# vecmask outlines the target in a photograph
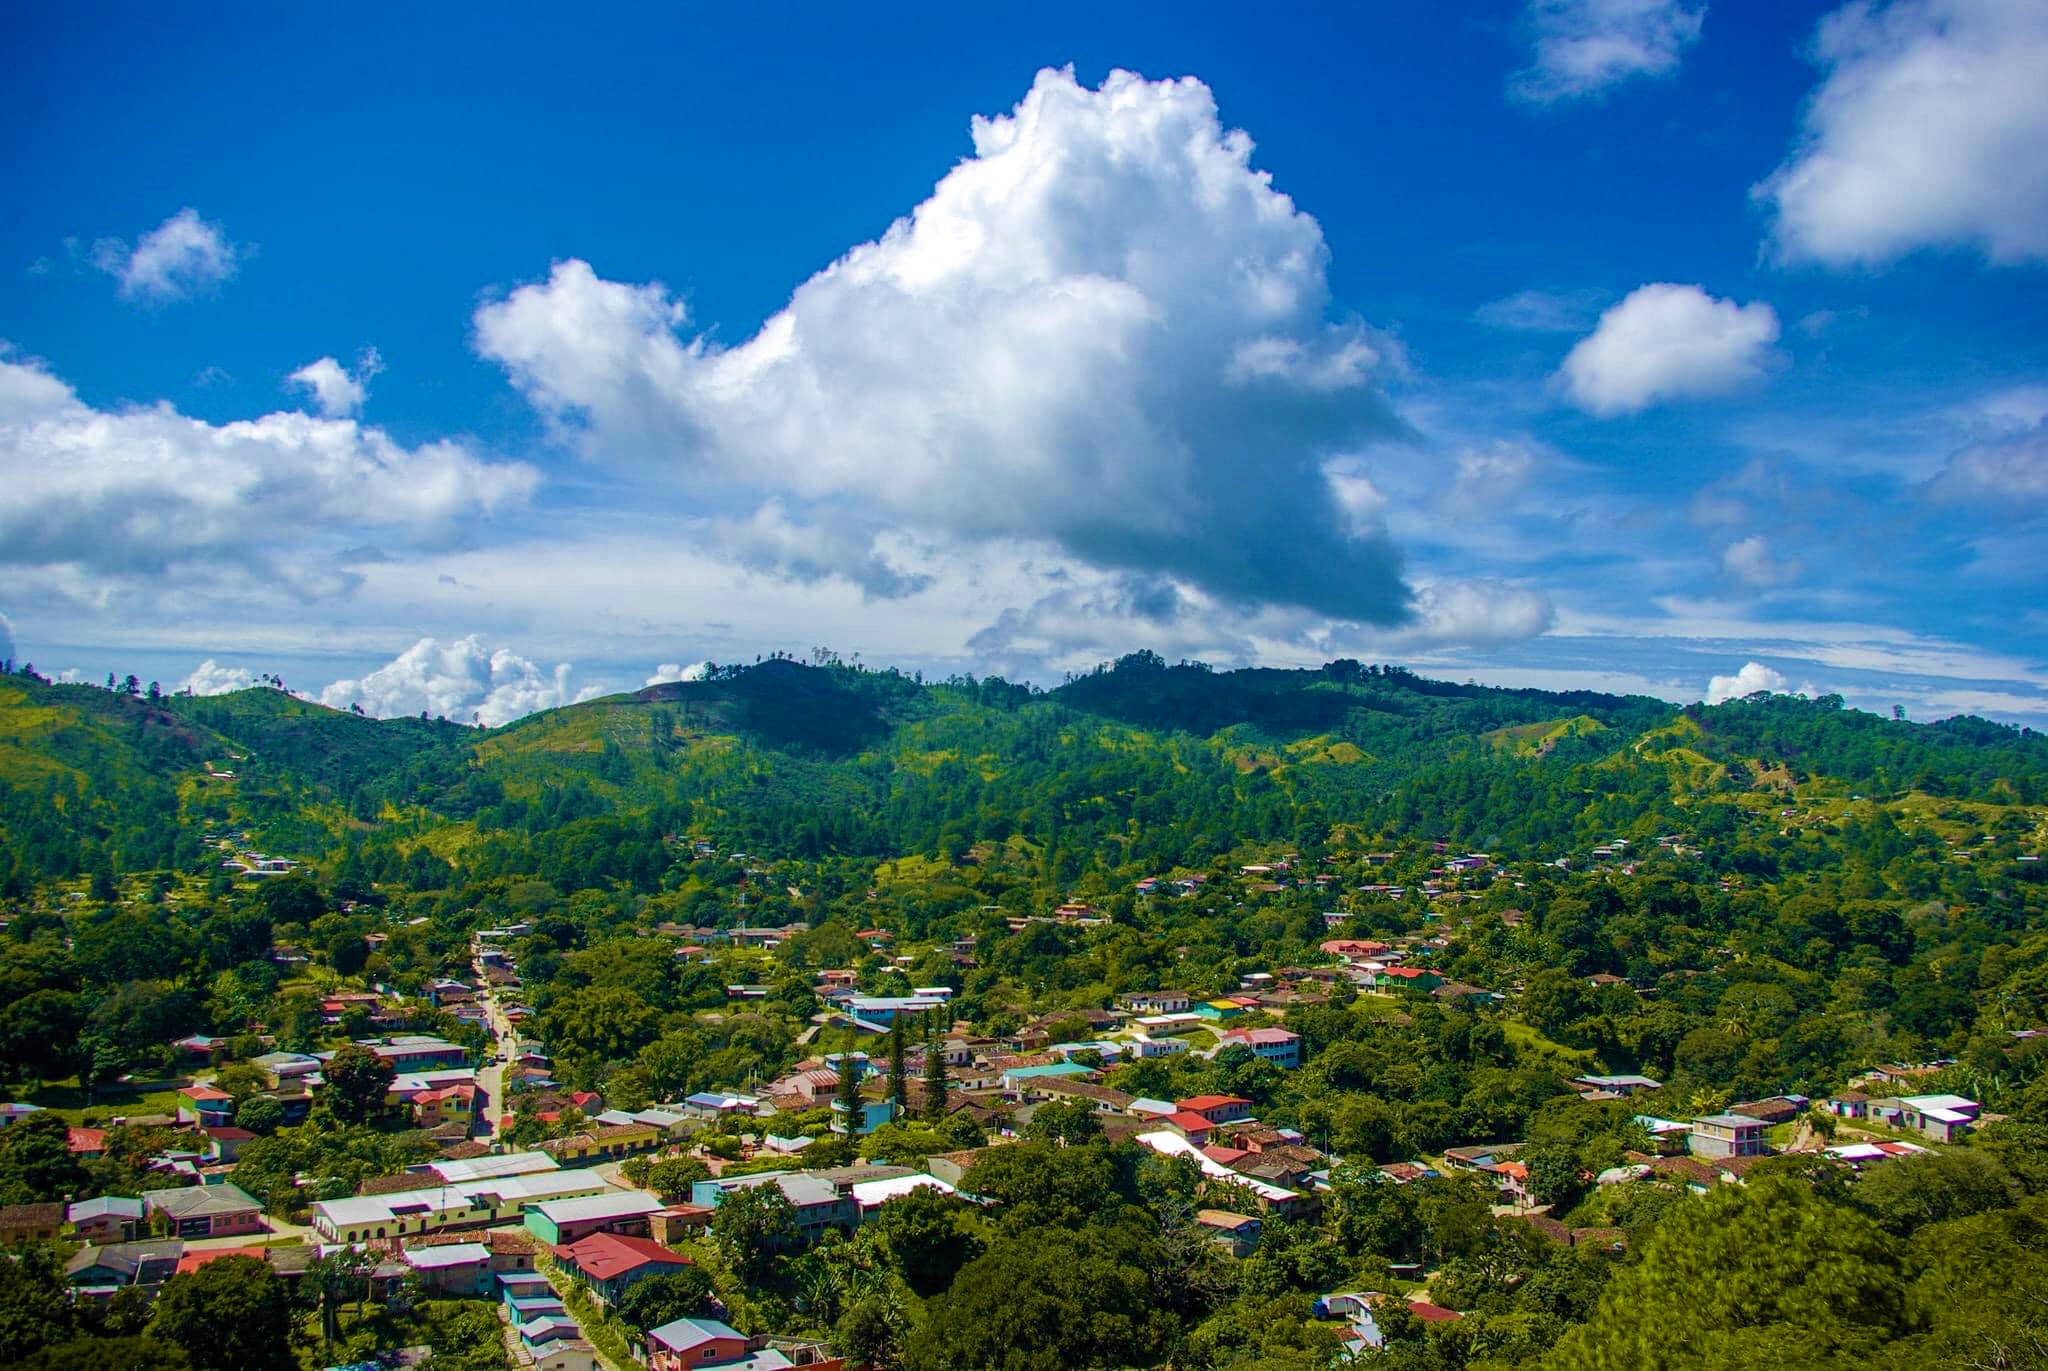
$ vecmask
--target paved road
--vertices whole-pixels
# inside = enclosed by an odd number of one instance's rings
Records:
[[[484,986],[484,1002],[490,1027],[496,1038],[498,1058],[516,1057],[523,1048],[519,1036],[511,1022],[504,1016],[496,988],[485,979],[483,963],[473,955],[473,966],[478,982]],[[505,1067],[502,1061],[494,1059],[478,1072],[478,1084],[488,1102],[488,1116],[492,1122],[492,1137],[496,1132],[496,1121],[505,1113],[506,1102],[503,1088]]]

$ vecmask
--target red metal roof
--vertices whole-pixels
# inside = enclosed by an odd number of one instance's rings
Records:
[[[598,1233],[557,1249],[558,1256],[573,1263],[589,1280],[605,1280],[652,1263],[671,1265],[692,1265],[690,1259],[650,1239],[605,1233]]]

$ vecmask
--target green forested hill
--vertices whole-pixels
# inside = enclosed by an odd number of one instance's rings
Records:
[[[538,839],[583,825],[611,851],[680,831],[791,857],[939,855],[1019,837],[1044,852],[1050,878],[1129,866],[1198,865],[1249,840],[1319,844],[1337,829],[1531,850],[1724,823],[1710,809],[1802,795],[2032,806],[2048,800],[2048,738],[1970,718],[1914,725],[1787,696],[1679,710],[1657,699],[1457,685],[1345,661],[1314,671],[1213,671],[1140,653],[1047,692],[971,677],[927,684],[897,673],[776,660],[534,715],[493,731],[422,719],[369,720],[262,687],[213,698],[150,698],[11,677],[0,693],[0,802],[6,810],[4,866],[27,879],[84,872],[106,857],[125,871],[166,865],[179,855],[177,823],[252,825],[283,851],[341,838],[371,850],[449,828],[432,846],[442,859],[481,845],[501,865]],[[237,773],[231,783],[205,776],[207,765]],[[648,853],[626,866],[651,871]]]

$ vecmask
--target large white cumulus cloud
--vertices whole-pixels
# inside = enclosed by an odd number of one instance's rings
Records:
[[[660,285],[610,282],[575,260],[477,312],[476,340],[538,408],[595,457],[672,463],[742,490],[786,496],[801,517],[840,528],[851,575],[885,595],[907,589],[874,563],[873,533],[889,526],[965,541],[1046,540],[1093,566],[1177,578],[1227,601],[1285,604],[1360,622],[1401,623],[1413,612],[1397,554],[1381,529],[1349,516],[1325,471],[1369,442],[1401,432],[1380,387],[1401,365],[1394,345],[1362,324],[1327,317],[1326,246],[1318,225],[1251,165],[1251,140],[1222,126],[1211,91],[1195,79],[1152,83],[1119,71],[1090,91],[1068,71],[1044,71],[1010,115],[974,120],[973,150],[908,217],[804,283],[752,339],[728,349],[681,333],[687,310]]]
[[[103,578],[152,577],[175,567],[235,565],[312,594],[338,585],[329,556],[347,541],[373,536],[402,543],[431,540],[457,521],[523,502],[539,481],[535,470],[519,463],[489,463],[453,441],[406,448],[376,428],[289,411],[218,425],[183,416],[166,404],[123,410],[95,409],[37,363],[0,360],[0,541],[0,567],[69,567]]]
[[[367,713],[382,717],[421,713],[496,726],[529,713],[573,703],[603,693],[600,686],[570,687],[571,667],[564,662],[546,673],[531,660],[503,648],[492,649],[478,633],[445,642],[423,637],[390,662],[358,679],[338,680],[321,691],[320,702],[336,709],[358,705]]]
[[[1892,4],[1851,3],[1831,15],[1820,25],[1815,54],[1828,74],[1806,109],[1803,138],[1790,159],[1756,189],[1775,211],[1775,243],[1782,256],[1836,265],[1875,264],[1925,246],[1975,247],[2000,263],[2048,258],[2048,59],[2048,7],[2039,0],[1897,0]]]
[[[1655,283],[1641,286],[1602,315],[1595,330],[1571,349],[1558,376],[1577,406],[1601,417],[1633,413],[1665,400],[1713,395],[1735,389],[1758,378],[1773,363],[1780,324],[1772,307],[1761,302],[1744,305],[1712,297],[1694,285]]]
[[[1710,680],[1706,695],[1706,704],[1717,704],[1746,697],[1757,692],[1784,693],[1790,690],[1789,682],[1782,673],[1762,663],[1750,661],[1732,675],[1714,675]]]

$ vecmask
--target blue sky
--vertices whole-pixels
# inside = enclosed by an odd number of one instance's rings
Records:
[[[112,670],[215,690],[269,671],[333,703],[492,720],[721,660],[817,645],[926,671],[997,671],[1044,681],[1140,646],[1225,664],[1368,657],[1458,678],[1699,698],[1761,688],[1838,692],[1864,707],[2048,722],[2048,10],[2029,0],[1900,0],[1881,6],[1539,0],[1490,6],[1359,5],[1248,18],[1239,6],[1038,7],[993,17],[933,6],[854,15],[620,9],[569,32],[551,12],[11,7],[0,20],[0,128],[11,190],[0,236],[0,602],[17,659],[96,680]]]

